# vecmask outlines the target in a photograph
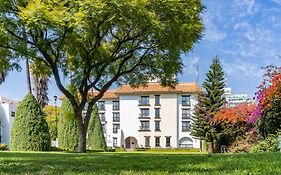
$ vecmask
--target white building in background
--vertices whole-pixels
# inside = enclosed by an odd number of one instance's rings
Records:
[[[129,86],[124,86],[112,91],[107,91],[102,99],[98,103],[100,117],[104,130],[107,146],[116,147],[123,147],[128,149],[132,149],[140,147],[157,148],[157,147],[166,148],[177,148],[181,147],[196,148],[200,148],[200,140],[194,139],[191,135],[191,117],[193,116],[194,108],[197,102],[197,95],[200,90],[199,86],[193,83],[178,83],[174,89],[167,87],[163,87],[158,83],[148,83],[146,87],[133,88]]]
[[[10,142],[11,132],[16,110],[18,106],[18,102],[8,99],[4,97],[0,97],[0,118],[1,124],[0,128],[1,132],[1,143],[7,144],[9,148]]]
[[[237,105],[237,104],[248,103],[252,102],[252,101],[249,95],[245,93],[232,93],[232,92],[231,88],[225,88],[225,92],[224,94],[227,104],[228,107],[233,107]]]

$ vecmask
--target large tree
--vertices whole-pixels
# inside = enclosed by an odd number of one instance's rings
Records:
[[[79,145],[78,150],[82,152],[86,150],[86,135],[91,114],[94,105],[110,87],[114,83],[120,84],[127,83],[133,85],[143,85],[147,80],[156,78],[160,79],[162,85],[172,85],[176,84],[175,75],[182,71],[183,66],[180,54],[190,51],[195,43],[200,39],[202,30],[202,20],[200,16],[203,9],[201,0],[187,0],[183,1],[175,0],[170,1],[152,0],[148,1],[142,0],[138,1],[134,0],[119,1],[113,0],[32,0],[0,0],[0,28],[1,50],[10,51],[6,58],[16,58],[20,56],[29,56],[34,61],[38,61],[47,65],[53,76],[59,89],[72,104],[79,133]],[[74,96],[66,89],[62,82],[63,76],[68,77],[79,92],[80,100],[75,100]],[[88,93],[92,87],[99,92],[88,102]],[[87,112],[83,119],[82,110],[86,107]],[[26,27],[27,41],[22,36]],[[24,48],[26,41],[29,49]]]
[[[207,74],[206,73],[206,78],[203,84],[203,87],[205,92],[199,95],[199,102],[196,108],[194,121],[192,134],[196,137],[210,142],[210,146],[211,152],[215,152],[216,144],[219,140],[221,135],[220,124],[216,121],[215,116],[217,112],[218,112],[225,102],[223,97],[225,84],[224,83],[224,73],[222,69],[220,61],[218,57],[215,57],[213,60],[209,70]]]

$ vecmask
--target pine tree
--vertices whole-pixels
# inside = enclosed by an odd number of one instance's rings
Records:
[[[14,151],[45,151],[50,149],[50,137],[47,123],[45,119],[45,115],[41,108],[39,104],[33,95],[29,94],[22,100],[16,112],[15,118],[12,129],[11,138],[11,142],[10,149]]]
[[[58,119],[58,141],[59,147],[65,150],[73,151],[77,150],[79,138],[77,126],[75,121],[75,117],[73,108],[70,102],[67,98],[64,98],[62,102],[60,115]],[[73,85],[68,85],[67,89],[77,98],[78,98],[76,90],[71,86]]]
[[[91,115],[91,118],[89,123],[88,138],[88,145],[90,149],[97,149],[106,150],[106,144],[104,135],[101,123],[98,112],[97,106],[95,106]]]
[[[224,83],[224,75],[219,58],[215,57],[206,76],[207,77],[203,83],[204,93],[200,94],[198,98],[198,103],[196,107],[195,116],[193,122],[192,131],[192,135],[200,139],[210,142],[211,152],[215,152],[215,144],[218,142],[221,135],[220,128],[219,124],[214,121],[214,117],[215,115],[225,103],[225,101],[223,97],[225,84]]]

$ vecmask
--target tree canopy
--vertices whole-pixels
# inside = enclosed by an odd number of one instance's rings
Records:
[[[136,86],[144,83],[148,80],[158,78],[163,85],[172,85],[176,83],[175,75],[181,73],[183,66],[180,54],[190,51],[195,43],[201,38],[202,28],[202,21],[200,16],[203,10],[201,0],[186,0],[182,1],[176,0],[169,1],[155,0],[127,0],[123,1],[109,0],[6,0],[0,0],[0,49],[1,59],[12,59],[24,56],[29,56],[32,62],[37,65],[40,70],[49,70],[55,78],[58,88],[70,101],[73,107],[80,136],[80,144],[79,149],[83,151],[86,147],[86,132],[93,107],[97,100],[101,98],[106,90],[115,82],[119,84],[127,83]],[[62,82],[62,77],[67,77],[79,92],[81,98],[78,102],[73,95],[66,88]],[[85,118],[82,118],[82,111],[87,103],[88,93],[91,87],[100,92],[89,101]]]

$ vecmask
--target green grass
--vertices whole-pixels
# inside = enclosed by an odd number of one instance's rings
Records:
[[[172,153],[168,154],[162,153],[93,153],[82,154],[76,153],[47,152],[43,153],[31,152],[0,152],[0,175],[11,174],[22,174],[29,175],[38,174],[42,175],[57,174],[79,174],[83,175],[102,174],[130,174],[134,175],[143,174],[189,174],[193,175],[198,174],[229,174],[233,175],[238,174],[252,175],[263,174],[281,174],[281,153],[246,154],[235,154],[231,155],[223,154],[214,155],[210,156],[206,154],[178,154]]]

